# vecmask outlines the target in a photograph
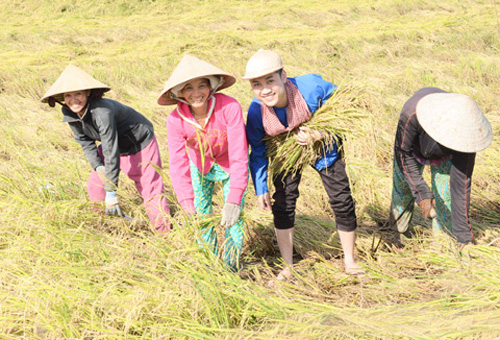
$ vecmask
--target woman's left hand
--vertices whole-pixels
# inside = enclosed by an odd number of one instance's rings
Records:
[[[240,205],[234,203],[226,202],[222,210],[222,218],[220,223],[222,226],[229,227],[233,225],[238,221],[240,214],[241,208],[240,210]]]

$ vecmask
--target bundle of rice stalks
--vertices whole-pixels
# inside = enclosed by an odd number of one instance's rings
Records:
[[[219,241],[219,245],[222,245],[224,242],[226,230],[227,228],[221,225],[222,215],[221,213],[209,213],[211,214],[200,215],[196,215],[189,217],[185,217],[186,226],[188,226],[199,233],[198,238],[202,232],[207,231],[212,228],[213,228],[217,235]],[[243,211],[240,216],[240,220],[242,220],[244,224],[247,220],[247,219]]]
[[[313,164],[323,154],[332,149],[335,143],[339,146],[339,153],[342,147],[339,141],[344,139],[349,136],[367,133],[360,122],[360,119],[369,117],[362,100],[363,94],[360,88],[347,86],[337,89],[323,106],[315,112],[310,120],[300,126],[321,132],[324,137],[322,140],[306,145],[299,145],[295,136],[298,128],[274,137],[266,137],[265,139],[267,146],[267,154],[270,160],[268,170],[271,175],[278,173],[286,175],[290,173],[294,175],[301,171],[307,164]]]

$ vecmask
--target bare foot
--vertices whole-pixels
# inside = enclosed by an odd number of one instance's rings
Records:
[[[352,267],[348,268],[345,268],[345,273],[348,275],[357,276],[361,276],[365,275],[365,272],[363,268],[359,267]]]
[[[355,262],[353,261],[351,262],[345,263],[345,273],[348,275],[359,276],[363,276],[365,273],[364,269]]]
[[[275,279],[269,280],[267,285],[271,288],[276,288],[278,282],[283,282],[288,280],[293,277],[293,274],[290,267],[285,267],[276,277]]]
[[[473,244],[470,242],[468,243],[459,243],[458,246],[458,251],[460,252],[464,251],[465,248],[467,248],[467,246]]]

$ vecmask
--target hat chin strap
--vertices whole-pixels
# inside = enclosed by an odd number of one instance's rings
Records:
[[[53,97],[49,97],[48,102],[49,106],[51,107],[55,107],[56,102],[57,103],[61,105],[61,106],[69,109],[70,108],[66,105],[68,104],[63,103],[55,98]]]
[[[188,118],[182,114],[179,108],[179,106],[177,106],[176,109],[177,112],[182,119],[188,123],[201,130],[205,130],[204,129],[199,123]],[[214,97],[209,108],[208,109],[206,120],[207,123],[209,120],[214,110],[216,101],[216,98]]]
[[[190,106],[192,105],[181,97],[178,97],[172,94],[172,96],[170,96],[171,98],[175,100],[186,104]]]
[[[55,98],[54,97],[50,97],[48,101],[49,106],[51,107],[55,107],[55,103],[57,103],[61,105],[62,107],[67,109],[71,111],[71,110],[67,104],[63,103]],[[85,113],[86,113],[89,107],[89,102],[87,102],[87,104],[85,106]],[[85,114],[84,115],[80,117],[82,118]],[[76,115],[80,116],[79,114]]]
[[[220,86],[224,84],[224,82],[225,78],[222,76],[219,77],[219,81],[218,83],[213,90],[212,90],[210,95],[209,98],[211,98],[220,87]]]
[[[221,75],[219,83],[217,85],[210,93],[207,99],[207,101],[211,99],[215,93],[220,87],[224,82],[224,77],[222,76]],[[170,91],[168,94],[169,97],[175,100],[186,104],[189,106],[191,106],[191,104],[181,97],[178,97]]]

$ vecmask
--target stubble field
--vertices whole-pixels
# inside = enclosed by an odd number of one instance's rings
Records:
[[[0,1],[0,261],[0,339],[491,339],[500,338],[500,169],[500,108],[500,28],[496,1],[439,1],[418,0],[342,1],[147,0],[115,1]],[[165,122],[172,107],[160,107],[155,102],[167,78],[186,52],[210,62],[237,77],[237,83],[223,92],[239,100],[245,113],[252,98],[248,82],[241,80],[248,58],[261,47],[281,53],[289,77],[314,72],[339,85],[354,85],[363,89],[365,109],[370,116],[360,122],[366,134],[348,139],[346,147],[347,161],[359,221],[357,255],[367,274],[363,279],[344,275],[339,244],[328,203],[318,176],[312,169],[305,170],[299,202],[295,244],[297,266],[295,279],[272,290],[265,284],[281,267],[273,233],[272,216],[259,209],[251,181],[245,209],[246,231],[242,272],[233,275],[200,250],[196,242],[199,225],[180,228],[183,218],[170,183]],[[394,132],[402,105],[414,92],[428,85],[473,96],[495,130],[492,146],[477,155],[473,179],[471,217],[475,241],[467,257],[459,257],[452,241],[434,238],[419,210],[414,219],[415,235],[402,250],[387,246]],[[57,108],[51,108],[38,101],[70,62],[112,87],[107,96],[137,109],[154,123],[164,165],[163,175],[176,229],[165,238],[157,237],[150,226],[100,214],[86,196],[86,183],[90,167]],[[119,194],[124,210],[136,218],[145,215],[141,201],[131,181],[122,176]],[[216,210],[223,206],[219,194]]]

